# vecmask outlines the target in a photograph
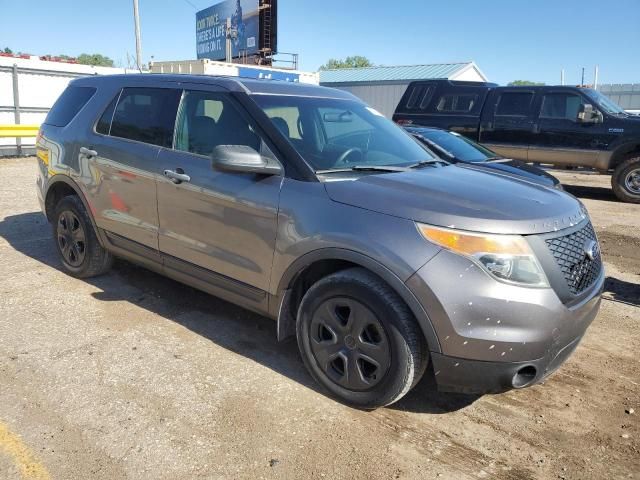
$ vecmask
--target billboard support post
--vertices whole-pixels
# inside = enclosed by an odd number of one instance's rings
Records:
[[[231,18],[227,18],[226,21],[226,61],[230,63],[232,62],[233,53],[232,52],[232,41],[231,22]]]

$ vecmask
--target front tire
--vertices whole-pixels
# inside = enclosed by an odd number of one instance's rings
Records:
[[[612,178],[612,187],[615,194],[621,201],[629,203],[640,203],[640,156],[635,154],[618,165],[614,171]]]
[[[90,218],[80,199],[73,195],[64,197],[56,206],[52,222],[53,235],[57,251],[64,269],[69,274],[78,278],[88,278],[102,274],[110,269],[113,261],[112,255],[101,246],[98,240]]]
[[[393,403],[406,394],[421,378],[428,364],[428,350],[422,333],[410,310],[398,295],[383,280],[362,268],[352,268],[325,277],[312,286],[303,297],[297,316],[297,340],[305,365],[313,377],[333,395],[346,403],[359,408],[373,409]]]

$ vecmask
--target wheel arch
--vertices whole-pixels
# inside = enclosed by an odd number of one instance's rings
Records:
[[[65,175],[58,174],[50,178],[48,184],[44,197],[45,213],[47,220],[51,223],[55,207],[61,199],[67,196],[74,195],[80,199],[84,207],[87,212],[99,242],[104,247],[102,237],[98,233],[99,231],[95,222],[92,210],[80,188],[76,182],[72,179]]]
[[[616,148],[612,156],[611,163],[609,168],[614,169],[620,164],[631,154],[637,153],[640,157],[640,138],[634,138],[634,139],[624,143]]]
[[[278,339],[283,340],[295,334],[295,321],[298,307],[303,295],[313,283],[323,277],[341,270],[354,267],[364,268],[382,279],[401,297],[413,314],[424,336],[430,351],[441,352],[440,345],[431,321],[427,313],[417,299],[401,279],[386,267],[376,260],[362,253],[342,248],[324,248],[307,253],[293,262],[286,270],[280,280],[273,304],[273,313],[277,318]]]

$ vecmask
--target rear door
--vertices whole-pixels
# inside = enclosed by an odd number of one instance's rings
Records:
[[[174,148],[162,148],[156,167],[157,174],[169,170],[187,175],[189,180],[174,184],[169,178],[159,177],[158,184],[159,248],[164,257],[165,267],[183,275],[202,280],[209,284],[258,303],[267,291],[275,245],[279,196],[283,177],[240,173],[227,173],[212,168],[212,152],[217,145],[247,145],[267,156],[273,156],[255,125],[240,104],[225,91],[214,86],[206,86],[207,90],[185,90],[176,124]]]
[[[520,89],[502,89],[494,90],[487,102],[487,106],[481,123],[480,142],[497,153],[505,157],[524,161],[528,161],[528,149],[532,139],[536,119],[535,108],[537,100],[535,90]]]
[[[109,239],[118,246],[131,248],[133,242],[154,251],[158,250],[158,219],[156,190],[157,158],[161,147],[171,146],[173,128],[181,91],[171,88],[125,87],[114,95],[80,150],[79,157],[90,177],[83,181],[98,226],[108,232]]]
[[[603,123],[578,123],[578,115],[581,105],[587,103],[594,103],[577,92],[564,90],[545,90],[542,98],[536,130],[529,149],[529,161],[566,165],[576,165],[595,166],[599,157],[601,150],[605,150],[609,142],[609,135]]]

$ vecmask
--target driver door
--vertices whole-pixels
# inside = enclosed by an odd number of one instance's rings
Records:
[[[562,165],[595,165],[602,150],[606,150],[609,140],[609,135],[602,123],[578,123],[578,114],[583,103],[592,103],[577,93],[562,91],[551,91],[544,94],[539,114],[529,150],[529,161]]]

